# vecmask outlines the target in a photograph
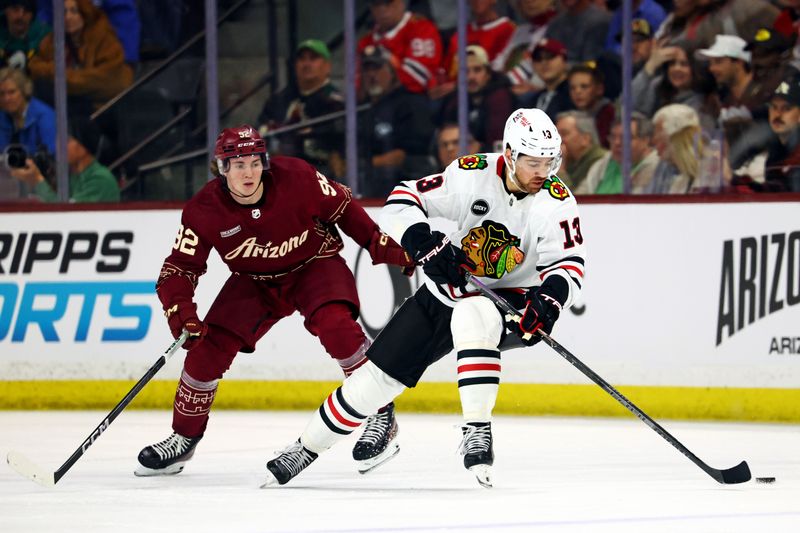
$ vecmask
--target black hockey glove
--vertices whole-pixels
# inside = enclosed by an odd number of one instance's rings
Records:
[[[552,292],[546,287],[537,287],[529,290],[526,296],[526,308],[521,316],[506,316],[507,321],[514,322],[508,326],[513,332],[519,335],[525,345],[530,346],[534,345],[541,340],[541,336],[536,333],[540,329],[549,335],[562,310],[562,305]]]
[[[410,227],[402,237],[402,246],[410,252],[416,264],[420,265],[427,276],[437,284],[447,284],[463,289],[466,285],[465,273],[467,269],[475,268],[473,264],[462,250],[451,243],[449,238],[439,231],[431,231],[427,224],[420,223]]]

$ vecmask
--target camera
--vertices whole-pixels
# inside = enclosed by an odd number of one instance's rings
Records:
[[[27,159],[31,158],[38,169],[48,182],[52,184],[55,174],[55,163],[53,155],[47,149],[44,145],[39,145],[37,149],[33,154],[29,154],[24,146],[16,143],[11,143],[0,154],[0,166],[4,166],[8,169],[21,168],[25,168]]]
[[[13,168],[24,168],[26,165],[26,161],[28,157],[28,153],[23,145],[12,143],[7,146],[0,155],[0,163],[10,169]]]

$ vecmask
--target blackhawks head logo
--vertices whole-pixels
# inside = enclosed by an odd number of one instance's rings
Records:
[[[543,188],[547,190],[552,197],[559,200],[563,200],[569,197],[569,191],[562,181],[557,177],[557,176],[553,176],[544,181]]]
[[[523,262],[525,255],[519,248],[520,239],[512,235],[504,225],[490,220],[484,220],[480,227],[472,228],[469,232],[461,241],[462,249],[475,265],[474,275],[498,279],[508,272],[512,271],[519,263]]]
[[[458,165],[460,169],[469,170],[480,170],[486,168],[488,165],[487,160],[487,156],[484,154],[472,154],[474,155],[463,156],[458,159]]]

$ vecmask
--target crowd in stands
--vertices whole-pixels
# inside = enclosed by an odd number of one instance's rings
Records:
[[[797,41],[800,24],[800,0],[633,0],[631,52],[633,61],[630,181],[622,177],[621,71],[622,9],[620,0],[470,0],[465,54],[469,133],[468,152],[501,151],[504,120],[517,107],[539,107],[555,121],[563,140],[563,163],[558,175],[578,194],[619,194],[663,194],[800,191],[800,46]],[[359,193],[367,197],[384,197],[399,180],[435,173],[458,156],[458,38],[455,26],[456,0],[368,0],[370,27],[358,38],[358,75],[354,82],[358,97]],[[32,187],[29,192],[47,200],[55,196],[51,169],[34,168],[37,154],[55,152],[53,8],[51,0],[2,0],[0,15],[0,149],[20,143],[28,156],[24,169],[0,165],[0,199],[11,177]],[[175,48],[181,10],[155,0],[64,0],[69,121],[83,125],[90,114],[132,83],[140,57],[153,47]],[[304,157],[332,178],[345,180],[347,165],[344,156],[344,103],[340,87],[331,80],[333,56],[323,40],[307,39],[294,50],[291,83],[265,101],[261,114],[251,120],[269,140],[271,152]],[[71,181],[101,163],[76,156],[70,162]],[[89,187],[97,195],[69,195],[75,201],[114,201],[108,187]],[[86,139],[70,138],[90,156],[96,152],[95,134]],[[115,178],[107,170],[90,173],[93,180]],[[291,127],[310,119],[323,119],[306,127]],[[158,29],[164,20],[172,20],[170,31]],[[89,130],[81,125],[73,135]]]
[[[800,161],[800,47],[796,46],[800,12],[799,0],[634,0],[631,25],[633,61],[630,192],[634,194],[673,194],[727,192],[800,191],[796,161]],[[466,49],[468,116],[471,150],[501,151],[503,122],[511,110],[521,106],[542,108],[555,121],[563,140],[564,159],[559,175],[577,194],[614,194],[626,191],[622,175],[621,72],[622,7],[618,0],[471,0]],[[402,0],[372,0],[368,2],[374,27],[359,39],[360,69],[356,83],[360,100],[372,107],[359,115],[362,160],[359,165],[360,191],[366,196],[383,197],[398,180],[437,172],[444,162],[442,145],[459,132],[454,127],[458,114],[456,80],[458,69],[457,40],[452,13],[456,2],[417,2]],[[326,76],[317,83],[330,104],[262,125],[262,131],[342,109],[341,97]],[[339,146],[329,145],[327,158],[340,159],[344,139],[339,136]],[[331,175],[343,179],[341,164]],[[303,99],[312,98],[313,90],[305,89]],[[329,62],[328,49],[317,56]],[[312,132],[306,144],[315,145]]]
[[[138,60],[140,26],[135,0],[64,0],[65,60],[70,134],[67,144],[67,163],[69,170],[69,200],[75,202],[119,202],[120,192],[116,178],[94,155],[102,136],[100,126],[89,121],[90,114],[133,82],[135,64]],[[0,166],[0,198],[5,189],[12,189],[20,183],[25,184],[29,195],[50,202],[58,200],[54,165],[56,122],[54,107],[55,45],[52,31],[53,5],[50,0],[3,0],[0,16],[0,145],[5,152],[4,164]],[[19,157],[8,153],[8,146],[24,148],[24,158],[15,162]]]

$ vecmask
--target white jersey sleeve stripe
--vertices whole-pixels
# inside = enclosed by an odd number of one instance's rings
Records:
[[[557,266],[541,273],[540,275],[540,279],[544,280],[545,277],[550,273],[558,269],[562,269],[571,271],[576,273],[580,278],[584,278],[584,272],[577,265],[571,264],[561,264]]]
[[[421,207],[422,203],[419,197],[408,190],[404,190],[399,187],[390,193],[387,202],[396,199],[412,199],[415,203]]]

